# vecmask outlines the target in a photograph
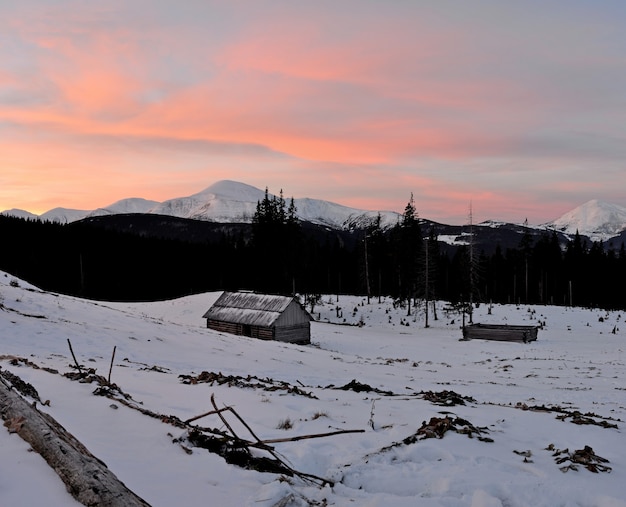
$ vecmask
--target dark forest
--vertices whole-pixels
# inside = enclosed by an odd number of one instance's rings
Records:
[[[452,248],[439,242],[433,227],[423,231],[411,198],[396,226],[384,230],[376,219],[367,228],[348,231],[337,231],[297,221],[292,203],[268,195],[258,204],[253,224],[218,224],[150,215],[123,215],[111,220],[86,220],[65,225],[0,216],[0,269],[46,290],[100,300],[133,301],[159,300],[208,291],[245,289],[278,294],[359,294],[372,297],[384,295],[411,302],[438,299],[454,302],[574,305],[626,310],[626,251],[622,243],[618,249],[606,249],[599,243],[588,243],[578,235],[564,245],[555,234],[547,232],[539,236],[524,234],[515,248],[496,245],[488,252],[471,244]]]

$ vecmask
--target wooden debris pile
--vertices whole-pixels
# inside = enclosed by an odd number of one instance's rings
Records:
[[[12,355],[0,355],[0,361],[6,360],[13,366],[28,366],[34,369],[39,369],[55,374],[59,374],[58,370],[51,368],[45,367],[41,367],[27,358],[20,357]]]
[[[345,433],[360,432],[364,430],[346,430],[318,435],[309,435],[290,438],[261,441],[238,413],[231,407],[218,408],[212,395],[211,400],[214,410],[202,414],[184,421],[175,416],[158,414],[139,406],[131,397],[110,381],[115,353],[114,347],[108,379],[96,373],[94,369],[83,370],[75,357],[70,341],[67,341],[78,371],[66,373],[65,377],[85,383],[96,382],[99,387],[92,393],[113,399],[144,414],[176,427],[187,429],[187,437],[174,439],[188,454],[193,451],[183,444],[184,440],[194,447],[204,448],[223,457],[229,463],[257,471],[280,474],[290,477],[296,476],[306,481],[323,486],[328,484],[332,486],[332,482],[323,478],[297,471],[281,459],[270,444],[281,442],[323,437]],[[203,371],[199,376],[179,375],[185,384],[210,383],[227,384],[231,386],[260,388],[271,391],[281,390],[314,398],[314,396],[284,382],[276,383],[271,379],[260,379],[251,375],[246,378]],[[218,415],[227,431],[190,425],[195,421],[209,415]],[[247,440],[239,437],[224,416],[223,412],[230,412],[249,432],[254,440]],[[269,456],[258,456],[252,450],[259,452],[267,452]]]
[[[298,477],[304,481],[322,486],[328,485],[332,487],[334,483],[327,479],[295,470],[280,457],[271,444],[279,442],[295,441],[304,439],[317,438],[346,433],[360,432],[364,430],[347,430],[315,435],[308,435],[290,438],[285,438],[262,441],[239,414],[231,407],[218,408],[213,394],[211,400],[214,410],[187,420],[186,425],[190,422],[209,415],[217,415],[226,429],[224,432],[205,428],[193,427],[189,429],[186,438],[174,440],[179,443],[185,441],[193,446],[206,449],[223,457],[227,462],[241,467],[258,471],[280,474],[290,477]],[[230,413],[246,430],[252,439],[241,438],[235,431],[232,424],[225,417],[225,413]],[[265,456],[257,454],[264,451]],[[183,447],[189,453],[190,449]]]
[[[523,410],[545,412],[555,412],[561,415],[556,415],[556,419],[563,421],[570,419],[570,422],[579,425],[594,425],[606,428],[618,429],[617,424],[607,422],[610,421],[622,421],[609,417],[602,417],[597,414],[589,412],[584,414],[576,410],[567,410],[557,405],[556,406],[536,405],[528,405],[519,401],[514,407]],[[597,421],[596,419],[602,419],[601,421]]]
[[[208,383],[212,386],[215,384],[231,387],[260,389],[271,392],[276,391],[281,391],[289,394],[293,394],[303,396],[314,399],[318,398],[311,393],[303,390],[284,381],[275,381],[269,377],[264,379],[251,375],[245,377],[236,375],[225,375],[220,372],[212,372],[204,371],[197,375],[188,375],[182,374],[178,376],[183,384],[193,385],[201,383]]]
[[[446,415],[445,417],[432,417],[429,422],[424,421],[419,429],[414,434],[407,437],[400,442],[396,442],[388,446],[381,449],[381,452],[385,452],[402,445],[410,445],[429,438],[433,438],[442,439],[447,432],[452,431],[461,434],[465,434],[469,438],[473,438],[475,434],[478,440],[491,443],[495,441],[489,437],[481,436],[489,431],[484,427],[476,427],[467,420],[457,417],[451,417]]]
[[[255,456],[251,451],[250,446],[251,442],[246,442],[235,439],[229,436],[219,436],[215,434],[208,435],[199,429],[193,429],[188,432],[187,440],[192,446],[207,449],[209,452],[220,455],[227,463],[251,470],[262,472],[281,474],[286,476],[293,477],[294,471],[283,463],[282,460],[263,456]]]
[[[444,390],[439,392],[429,391],[422,391],[418,393],[409,395],[421,398],[436,405],[443,406],[447,406],[464,405],[468,402],[472,403],[477,401],[470,396],[463,396],[451,390]],[[401,396],[391,391],[387,391],[376,388],[353,379],[353,380],[343,386],[337,387],[333,385],[326,386],[327,389],[350,390],[358,393],[362,392],[373,393],[386,396]]]
[[[96,369],[86,369],[80,366],[75,358],[75,371],[63,374],[65,378],[83,383],[94,383],[98,385],[93,394],[107,397],[151,417],[156,418],[167,424],[187,430],[186,436],[172,440],[179,444],[188,453],[194,452],[182,442],[188,442],[191,446],[204,448],[223,457],[228,463],[262,472],[275,473],[290,477],[298,477],[306,481],[320,486],[333,485],[332,481],[296,470],[287,464],[274,449],[273,444],[281,442],[293,442],[307,439],[320,438],[349,433],[361,433],[365,430],[340,430],[327,433],[266,440],[260,440],[250,427],[232,407],[217,408],[212,394],[211,399],[214,410],[184,421],[175,416],[159,414],[143,407],[115,384],[110,381],[110,372],[108,379],[96,373]],[[0,383],[10,390],[22,385],[23,395],[39,400],[39,396],[34,387],[24,382],[20,378],[0,369]],[[21,433],[27,418],[19,414],[3,413],[1,418],[5,420],[5,425],[10,432]],[[194,421],[212,414],[218,415],[227,431],[191,425]],[[223,413],[231,413],[246,429],[252,437],[251,439],[240,438],[226,419]],[[36,410],[33,405],[28,404],[32,410]],[[131,501],[126,505],[135,505]],[[12,380],[5,380],[5,375]],[[111,506],[118,505],[111,502]]]
[[[463,396],[451,390],[445,390],[439,392],[427,391],[423,391],[419,393],[422,398],[436,405],[444,406],[465,405],[465,401],[471,403],[476,401],[475,399],[469,396]]]
[[[31,384],[22,380],[19,376],[15,375],[7,370],[3,370],[0,366],[0,376],[4,379],[9,382],[12,387],[23,396],[27,396],[34,400],[41,402],[40,397],[35,387]]]
[[[612,468],[604,464],[610,461],[597,455],[590,446],[586,446],[582,449],[571,452],[567,449],[562,450],[556,449],[554,445],[550,444],[545,450],[553,451],[553,456],[557,464],[566,464],[559,469],[565,473],[571,470],[578,471],[578,465],[582,465],[588,470],[594,473],[603,472],[611,472]]]
[[[464,434],[471,438],[477,437],[478,440],[485,442],[493,442],[493,439],[482,435],[489,432],[486,427],[477,427],[465,419],[446,415],[445,417],[432,417],[428,422],[424,421],[419,429],[413,434],[399,442],[394,443],[380,451],[387,451],[395,447],[402,445],[410,445],[429,438],[433,438],[442,439],[447,432],[452,431],[460,434]]]
[[[179,428],[185,428],[186,424],[177,417],[173,415],[165,415],[154,412],[141,406],[142,402],[136,402],[129,394],[124,392],[119,386],[111,381],[111,372],[116,348],[114,348],[108,378],[96,373],[96,369],[92,368],[86,369],[79,364],[75,356],[69,340],[67,341],[75,363],[74,365],[75,371],[65,373],[63,376],[71,380],[83,383],[96,383],[98,387],[91,393],[98,396],[103,396],[116,401],[143,414]]]
[[[428,423],[424,421],[415,434],[404,439],[402,442],[408,445],[427,438],[442,438],[449,431],[453,431],[460,434],[464,434],[471,438],[476,435],[479,441],[494,442],[491,438],[481,436],[488,431],[486,427],[476,427],[465,419],[458,417],[444,416],[446,417],[432,417]]]
[[[118,402],[143,414],[179,428],[185,428],[186,424],[178,416],[161,414],[152,411],[141,406],[141,402],[136,402],[129,394],[124,392],[121,388],[104,377],[96,374],[94,369],[90,369],[85,371],[65,373],[63,376],[71,380],[83,383],[95,383],[99,386],[91,393],[98,396],[103,396]]]
[[[600,417],[596,415],[591,413],[583,414],[577,411],[563,413],[562,415],[556,416],[556,420],[557,419],[564,421],[569,418],[571,423],[581,425],[595,425],[600,426],[604,428],[609,428],[618,429],[617,424],[610,423],[605,420],[597,421],[592,417]]]
[[[339,387],[335,387],[334,385],[330,385],[325,388],[327,388],[347,391],[350,390],[358,393],[363,392],[373,392],[381,395],[392,396],[397,395],[391,391],[386,391],[378,389],[366,384],[359,382],[355,379],[354,379],[343,386]]]

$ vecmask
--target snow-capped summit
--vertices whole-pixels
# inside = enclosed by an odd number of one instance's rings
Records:
[[[243,202],[256,202],[264,198],[264,191],[261,190],[253,186],[243,183],[230,180],[220,180],[195,195],[196,196],[212,196],[222,199],[226,199]]]
[[[610,238],[616,236],[626,229],[626,208],[595,199],[587,202],[565,214],[544,226],[569,234],[575,234],[577,230],[581,235],[587,236],[593,241],[605,241]]]
[[[13,209],[5,210],[0,213],[5,216],[27,219],[37,219],[38,216],[28,211],[20,209],[14,208]]]
[[[227,180],[223,180],[212,185],[200,192],[187,197],[174,198],[163,202],[150,209],[149,213],[201,220],[227,223],[238,222],[250,222],[256,209],[257,202],[263,198],[264,192],[249,185]]]
[[[142,198],[126,198],[128,199],[123,199],[103,208],[99,208],[88,214],[88,217],[118,214],[135,213],[147,213],[152,208],[160,204],[158,201],[147,200]]]

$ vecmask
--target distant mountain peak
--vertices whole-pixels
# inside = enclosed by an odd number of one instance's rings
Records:
[[[80,210],[57,207],[46,212],[39,216],[40,220],[59,223],[63,224],[81,220],[87,216],[90,212],[86,210]]]
[[[28,219],[37,219],[38,216],[28,211],[20,209],[14,208],[13,209],[5,210],[0,213],[5,216]]]
[[[596,199],[592,199],[570,211],[566,213],[559,218],[545,225],[568,234],[574,234],[578,231],[579,234],[587,236],[593,241],[604,241],[619,234],[626,229],[626,208]]]

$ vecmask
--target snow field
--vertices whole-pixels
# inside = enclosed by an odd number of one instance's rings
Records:
[[[623,313],[564,307],[493,306],[481,305],[475,310],[474,321],[518,324],[545,323],[537,341],[529,344],[461,340],[459,315],[445,316],[441,302],[438,319],[426,330],[421,315],[406,316],[406,309],[393,307],[392,301],[343,296],[324,296],[322,305],[315,308],[311,346],[299,346],[231,336],[207,330],[201,317],[219,294],[201,294],[171,301],[127,304],[89,301],[46,293],[0,272],[0,366],[31,383],[51,406],[39,408],[50,413],[109,467],[131,489],[154,506],[184,505],[259,506],[291,505],[376,506],[569,506],[626,507],[626,441],[623,428],[626,412],[624,337]],[[72,371],[68,337],[81,364],[107,377],[113,348],[117,348],[111,380],[143,408],[184,420],[211,410],[212,394],[219,406],[231,405],[262,440],[345,430],[365,430],[331,437],[273,444],[294,469],[335,481],[335,486],[319,488],[297,479],[242,469],[199,447],[188,454],[178,441],[185,432],[93,392],[95,385],[79,383],[20,362],[14,366],[6,356],[17,356],[63,373]],[[75,505],[54,473],[16,435],[0,431],[0,450],[12,460],[0,460],[0,505]],[[177,376],[198,374],[204,371],[285,382],[312,394],[315,398],[275,391],[204,383],[185,385]],[[433,417],[459,417],[485,429],[491,443],[450,431],[440,439],[424,439],[408,445],[400,443]],[[611,472],[592,473],[581,466],[564,474],[548,446],[573,451],[590,445],[598,456],[608,459]],[[573,424],[556,418],[560,413],[517,409],[516,405],[557,407],[598,415],[592,419],[617,424],[618,428]],[[464,405],[438,406],[423,399],[418,393],[445,389],[473,399]],[[335,389],[353,380],[393,394]],[[225,429],[215,415],[195,421],[197,425]],[[244,426],[229,418],[240,437],[251,438]],[[342,318],[336,319],[336,305],[343,307]]]

